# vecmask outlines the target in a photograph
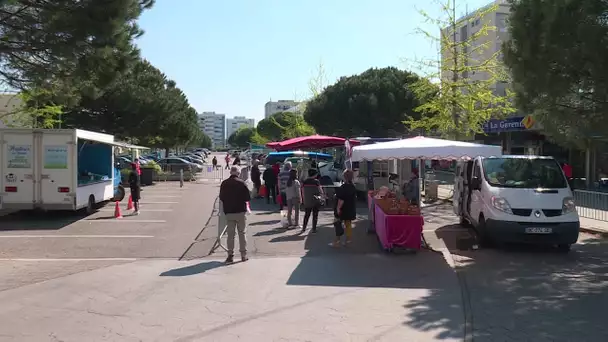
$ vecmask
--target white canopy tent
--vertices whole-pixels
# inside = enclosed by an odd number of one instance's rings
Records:
[[[486,145],[467,142],[430,138],[419,136],[417,137],[354,147],[352,153],[352,161],[374,160],[409,159],[444,160],[470,159],[479,156],[486,157],[503,155],[501,146]]]
[[[419,160],[419,165],[422,165],[422,160],[450,160],[471,159],[479,156],[483,157],[502,156],[502,146],[485,145],[467,142],[430,138],[420,136],[411,138],[354,147],[352,153],[352,161],[394,160],[415,159]],[[419,192],[419,204],[421,194]]]

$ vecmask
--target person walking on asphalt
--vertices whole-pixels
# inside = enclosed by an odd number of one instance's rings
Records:
[[[250,175],[252,182],[254,185],[256,196],[256,198],[259,198],[259,194],[261,185],[261,173],[259,169],[258,162],[259,164],[258,160],[253,160],[252,163],[253,164],[251,168]]]
[[[352,221],[356,219],[356,211],[357,191],[353,182],[354,174],[352,170],[348,169],[343,172],[344,183],[337,189],[336,196],[337,200],[336,207],[336,213],[337,217],[344,225],[346,236],[345,244],[348,244],[352,242]],[[339,246],[341,237],[343,233],[340,228],[336,230],[336,238],[333,243],[334,248],[335,247]]]
[[[319,210],[325,196],[318,179],[316,179],[317,173],[316,169],[308,169],[308,177],[302,184],[302,196],[305,213],[303,221],[303,227],[301,233],[304,233],[311,215],[313,216],[312,228],[311,233],[316,233],[317,229],[317,226]]]
[[[231,158],[229,152],[227,152],[225,158],[225,160],[226,164],[225,169],[230,169],[230,162]]]
[[[129,174],[128,181],[130,189],[131,194],[131,198],[134,205],[134,210],[133,215],[139,215],[139,205],[141,185],[140,180],[140,176],[138,172],[137,166],[136,162],[131,164],[132,169]]]
[[[299,218],[301,198],[301,185],[298,179],[298,171],[293,168],[290,172],[290,177],[287,182],[286,191],[287,215],[288,227],[294,227],[299,228]],[[295,217],[295,224],[293,224],[292,217],[292,211],[294,211]]]
[[[283,169],[278,175],[278,179],[279,191],[281,198],[280,207],[281,211],[286,204],[286,191],[287,183],[290,177],[292,166],[291,162],[287,161],[284,165]]]
[[[247,253],[246,224],[246,216],[248,209],[248,202],[250,202],[250,192],[244,181],[239,177],[240,173],[238,167],[234,166],[230,168],[230,177],[221,183],[219,198],[222,202],[223,206],[223,210],[226,218],[227,232],[227,244],[228,256],[225,263],[233,263],[235,242],[235,235],[238,231],[239,243],[239,248],[241,255],[241,259],[243,262],[248,260]]]
[[[264,182],[266,189],[266,200],[267,204],[270,204],[270,199],[272,196],[273,203],[277,205],[276,196],[276,192],[277,178],[274,171],[270,165],[267,165],[262,177],[263,177]]]
[[[212,161],[212,165],[214,170],[219,166],[217,165],[218,163],[216,156],[213,156]]]
[[[276,181],[275,179],[276,190],[275,188],[275,190],[278,196],[279,193],[279,190],[278,185],[279,187],[278,180],[278,176],[281,171],[281,164],[280,162],[276,162],[272,167]]]

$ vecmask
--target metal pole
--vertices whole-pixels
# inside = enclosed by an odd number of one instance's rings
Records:
[[[218,233],[217,238],[209,254],[212,254],[217,248],[221,248],[225,251],[227,251],[226,247],[222,245],[221,240],[226,231],[227,228],[225,215],[223,209],[223,203],[222,201],[218,199],[219,203],[218,216]]]

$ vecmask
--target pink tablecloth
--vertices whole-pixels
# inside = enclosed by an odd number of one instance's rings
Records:
[[[396,215],[387,215],[380,207],[376,205],[374,219],[376,233],[383,247],[387,249],[398,247],[414,249],[418,250],[421,246],[421,237],[424,221],[422,216]]]

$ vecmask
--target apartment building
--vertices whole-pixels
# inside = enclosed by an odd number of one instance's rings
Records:
[[[255,120],[250,118],[247,118],[243,116],[235,116],[235,117],[227,119],[226,120],[226,131],[227,129],[226,137],[230,139],[230,136],[241,128],[249,127],[251,128],[255,127]]]
[[[211,139],[214,148],[220,148],[225,146],[226,142],[226,123],[225,114],[222,114],[214,112],[204,112],[198,115],[200,129]]]
[[[301,103],[296,101],[290,100],[280,100],[275,102],[271,101],[267,102],[265,105],[265,118],[267,118],[276,113],[281,112],[292,110],[300,104]]]
[[[17,112],[23,104],[18,94],[14,93],[2,93],[0,96],[0,128],[5,128],[11,124],[11,116],[6,114]]]
[[[473,67],[487,61],[497,54],[500,61],[502,57],[502,45],[509,37],[507,22],[510,12],[510,6],[507,0],[495,0],[489,4],[468,14],[457,20],[455,34],[453,27],[446,27],[441,30],[442,37],[448,37],[451,41],[462,42],[469,42],[469,44],[461,46],[462,54],[458,56],[457,63],[467,65]],[[454,62],[454,57],[452,49],[444,44],[441,49],[442,74],[441,77],[451,79],[453,75],[449,68]],[[480,81],[487,80],[492,76],[482,71],[476,71],[466,72],[459,74],[460,78],[468,79],[472,81]],[[502,96],[506,93],[507,84],[500,82],[494,85],[496,90],[496,94]],[[488,30],[487,34],[481,35],[476,40],[471,40],[479,30],[486,26],[495,27],[495,30]],[[488,10],[495,6],[494,10]]]
[[[441,30],[441,35],[453,41],[470,43],[461,45],[462,53],[456,61],[473,67],[487,61],[494,56],[498,54],[498,61],[502,61],[502,45],[509,37],[507,20],[510,14],[510,6],[507,0],[496,0],[481,8],[477,9],[457,20],[455,33],[453,27],[446,27]],[[483,129],[486,134],[476,136],[475,140],[481,143],[502,145],[505,153],[512,154],[541,154],[550,151],[558,151],[558,148],[545,139],[541,132],[543,126],[526,113],[516,113],[510,117],[502,119],[492,119],[485,123]],[[442,77],[452,79],[453,75],[449,69],[453,62],[453,51],[444,45],[441,49]],[[460,79],[475,81],[489,80],[492,76],[482,71],[471,71],[458,74]],[[508,83],[498,81],[493,86],[495,94],[503,97],[509,87]],[[486,25],[496,28],[472,40],[476,33]],[[562,152],[550,152],[553,154]]]

